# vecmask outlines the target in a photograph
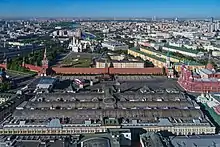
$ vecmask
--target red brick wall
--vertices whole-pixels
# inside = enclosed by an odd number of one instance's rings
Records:
[[[53,67],[52,69],[58,74],[98,74],[107,73],[106,69],[104,68],[65,68]]]
[[[132,74],[136,74],[140,75],[144,74],[142,75],[161,74],[162,76],[163,72],[162,68],[110,68],[109,70],[110,74],[126,74],[124,75],[129,74],[127,75]]]
[[[140,74],[147,75],[164,74],[162,68],[67,68],[53,67],[52,69],[58,74],[122,74],[126,75],[133,74],[137,74],[142,75]],[[35,71],[38,72],[42,71],[42,67],[29,64],[25,64],[25,67],[31,70],[31,71]],[[0,64],[0,67],[4,67],[5,69],[6,65],[4,64]]]
[[[52,69],[58,74],[109,74],[142,74],[161,74],[163,73],[162,68],[108,68],[110,69],[102,68],[65,68],[53,67]]]
[[[0,64],[1,69],[2,68],[5,68],[6,70],[6,64]]]
[[[26,68],[32,71],[39,72],[42,70],[42,67],[29,64],[25,64],[25,68]]]

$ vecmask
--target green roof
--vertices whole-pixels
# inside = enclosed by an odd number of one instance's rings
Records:
[[[159,57],[154,55],[148,54],[139,50],[138,48],[131,48],[129,49],[133,51],[141,54],[149,57],[162,62],[166,63],[166,59],[162,58]]]
[[[184,64],[189,65],[196,66],[203,66],[203,65],[197,62],[191,61],[185,61]],[[174,65],[181,65],[184,63],[181,62],[178,62],[174,63]]]
[[[148,47],[141,46],[141,48],[146,50],[154,52],[162,55],[167,56],[168,54],[169,53],[169,57],[179,60],[180,60],[182,59],[176,56],[171,55],[169,52],[168,52],[166,53],[161,52],[150,48]]]
[[[167,44],[165,44],[164,47],[165,47],[178,50],[180,51],[192,53],[197,54],[200,52],[197,50],[189,49],[185,47],[181,47],[171,46]]]
[[[166,59],[162,58],[159,57],[151,54],[148,54],[139,50],[140,49],[133,47],[135,48],[130,48],[130,50],[131,50],[144,55],[152,58],[159,61],[166,63]],[[198,62],[186,60],[185,63],[186,64],[194,66],[197,65],[198,66],[202,66],[202,64],[198,63]],[[181,65],[184,63],[180,62],[176,62],[176,63],[173,64],[175,65]],[[157,51],[157,53],[162,54],[166,56],[166,54],[162,53],[161,53]],[[174,57],[175,59],[175,56],[171,56]]]
[[[207,104],[203,104],[201,105],[205,106],[205,108],[214,120],[219,126],[220,124],[220,116],[215,112],[213,108],[210,108]]]

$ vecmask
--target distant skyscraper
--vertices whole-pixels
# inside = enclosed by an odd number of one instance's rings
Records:
[[[210,33],[214,31],[215,29],[215,24],[211,23],[212,24],[209,24],[208,28],[208,32],[210,32]]]
[[[219,23],[215,23],[217,24],[214,24],[215,31],[219,30]]]
[[[218,30],[220,30],[220,23],[219,22],[215,24],[215,28],[216,32]]]
[[[214,18],[212,16],[211,18],[211,22],[213,23],[214,22]]]
[[[175,18],[175,22],[178,22],[178,18]]]
[[[156,21],[156,16],[154,16],[153,18],[152,16],[152,21]]]

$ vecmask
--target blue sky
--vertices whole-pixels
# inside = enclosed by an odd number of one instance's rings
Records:
[[[152,17],[154,16],[161,17],[220,17],[220,0],[0,0],[0,16],[13,17],[75,17]]]

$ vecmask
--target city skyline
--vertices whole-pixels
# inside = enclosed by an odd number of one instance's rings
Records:
[[[219,17],[220,10],[217,8],[220,6],[220,2],[216,0],[196,0],[192,1],[188,0],[183,1],[183,0],[178,1],[172,0],[168,0],[164,1],[160,0],[156,0],[152,1],[148,0],[138,0],[134,1],[130,0],[118,0],[120,1],[112,0],[103,1],[99,0],[95,0],[91,1],[87,0],[82,1],[60,0],[49,1],[41,0],[36,1],[34,0],[18,0],[20,1],[12,0],[0,0],[0,16],[3,17],[151,17],[155,16],[160,18],[165,17],[169,18],[172,17],[177,17],[192,18],[201,17],[205,18],[212,17]]]

